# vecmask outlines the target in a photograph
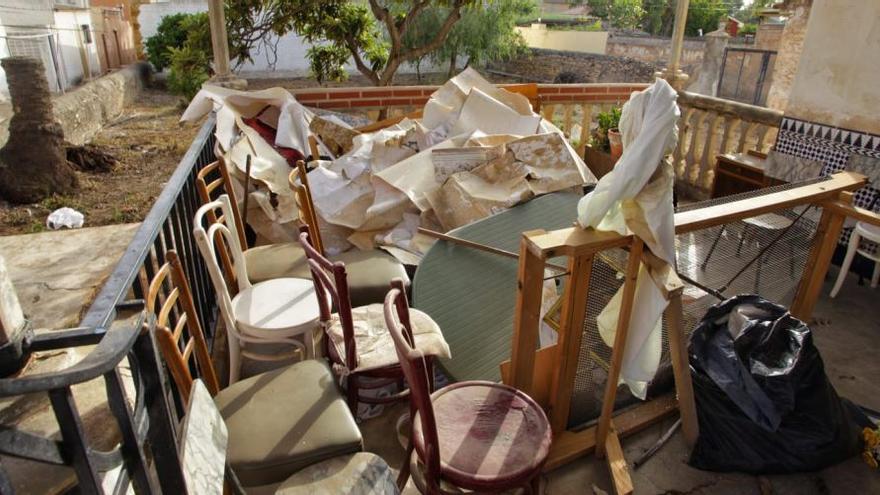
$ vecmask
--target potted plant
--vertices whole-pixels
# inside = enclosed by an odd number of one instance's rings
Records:
[[[618,128],[621,112],[621,108],[615,107],[606,112],[600,112],[597,116],[597,128],[592,135],[591,145],[585,148],[585,162],[597,177],[601,177],[610,171],[622,153],[622,145]]]

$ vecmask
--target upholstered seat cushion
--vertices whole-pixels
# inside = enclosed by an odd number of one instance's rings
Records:
[[[386,326],[384,315],[384,308],[382,304],[373,304],[352,308],[353,323],[358,359],[357,370],[361,371],[395,365],[399,362],[391,335]],[[426,355],[447,358],[451,357],[449,348],[438,325],[425,313],[415,309],[410,309],[410,319],[416,348]],[[345,356],[343,330],[337,314],[333,314],[327,332],[338,356]]]
[[[245,487],[280,482],[306,466],[340,455],[362,451],[362,437],[354,419],[340,393],[330,369],[324,361],[309,360],[240,381],[219,392],[214,399],[228,428],[229,435],[227,459]]]
[[[247,249],[244,253],[248,276],[251,283],[257,283],[276,278],[302,278],[311,279],[311,274],[304,251],[298,242],[257,246]]]
[[[385,296],[389,290],[391,279],[398,278],[404,280],[405,285],[409,287],[409,278],[403,265],[393,257],[384,251],[380,250],[364,250],[355,249],[330,257],[331,261],[342,261],[346,266],[347,278],[352,306],[364,306],[370,304],[383,302]]]

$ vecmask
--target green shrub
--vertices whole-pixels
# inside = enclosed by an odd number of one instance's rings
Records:
[[[210,29],[208,14],[203,12],[192,14],[176,14],[162,18],[157,34],[147,39],[146,45],[149,61],[159,70],[169,68],[168,87],[172,92],[190,99],[197,93],[203,83],[211,77],[211,65],[212,51]]]
[[[750,34],[754,35],[757,31],[757,24],[751,23],[745,23],[738,31],[738,35],[746,35]]]
[[[145,46],[147,57],[150,63],[154,66],[157,71],[161,71],[170,65],[170,54],[167,48],[181,48],[187,38],[187,31],[181,27],[182,21],[187,18],[189,14],[180,13],[163,17],[157,29],[156,34],[146,39]]]
[[[593,146],[599,148],[606,153],[610,151],[610,145],[607,134],[608,130],[618,128],[621,115],[621,108],[617,107],[613,107],[608,112],[600,112],[597,116],[597,121],[598,127],[593,137]]]
[[[181,48],[169,48],[170,60],[170,71],[168,77],[168,88],[174,93],[184,96],[189,100],[198,92],[204,82],[211,78],[209,53],[186,45]]]

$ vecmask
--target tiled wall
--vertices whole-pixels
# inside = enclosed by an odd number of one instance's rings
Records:
[[[785,117],[780,127],[775,146],[775,151],[799,157],[822,161],[825,165],[822,174],[825,175],[844,170],[849,157],[855,153],[880,159],[880,136]],[[854,204],[867,209],[880,193],[880,184],[872,184],[856,192],[854,198]],[[841,238],[842,243],[847,243],[852,228],[847,228]],[[876,252],[878,246],[871,244],[867,248]],[[880,211],[880,200],[874,206],[874,211]]]

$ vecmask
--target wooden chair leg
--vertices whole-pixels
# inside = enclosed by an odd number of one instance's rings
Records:
[[[359,397],[358,388],[358,381],[356,375],[348,375],[347,380],[346,389],[347,403],[353,415],[357,418]]]
[[[397,479],[397,488],[402,492],[409,478],[410,474],[410,463],[411,457],[413,453],[414,447],[411,439],[408,443],[408,446],[406,450],[406,454]]]
[[[539,495],[543,492],[541,491],[542,485],[542,476],[540,470],[530,481],[527,487],[527,491],[532,495]]]

